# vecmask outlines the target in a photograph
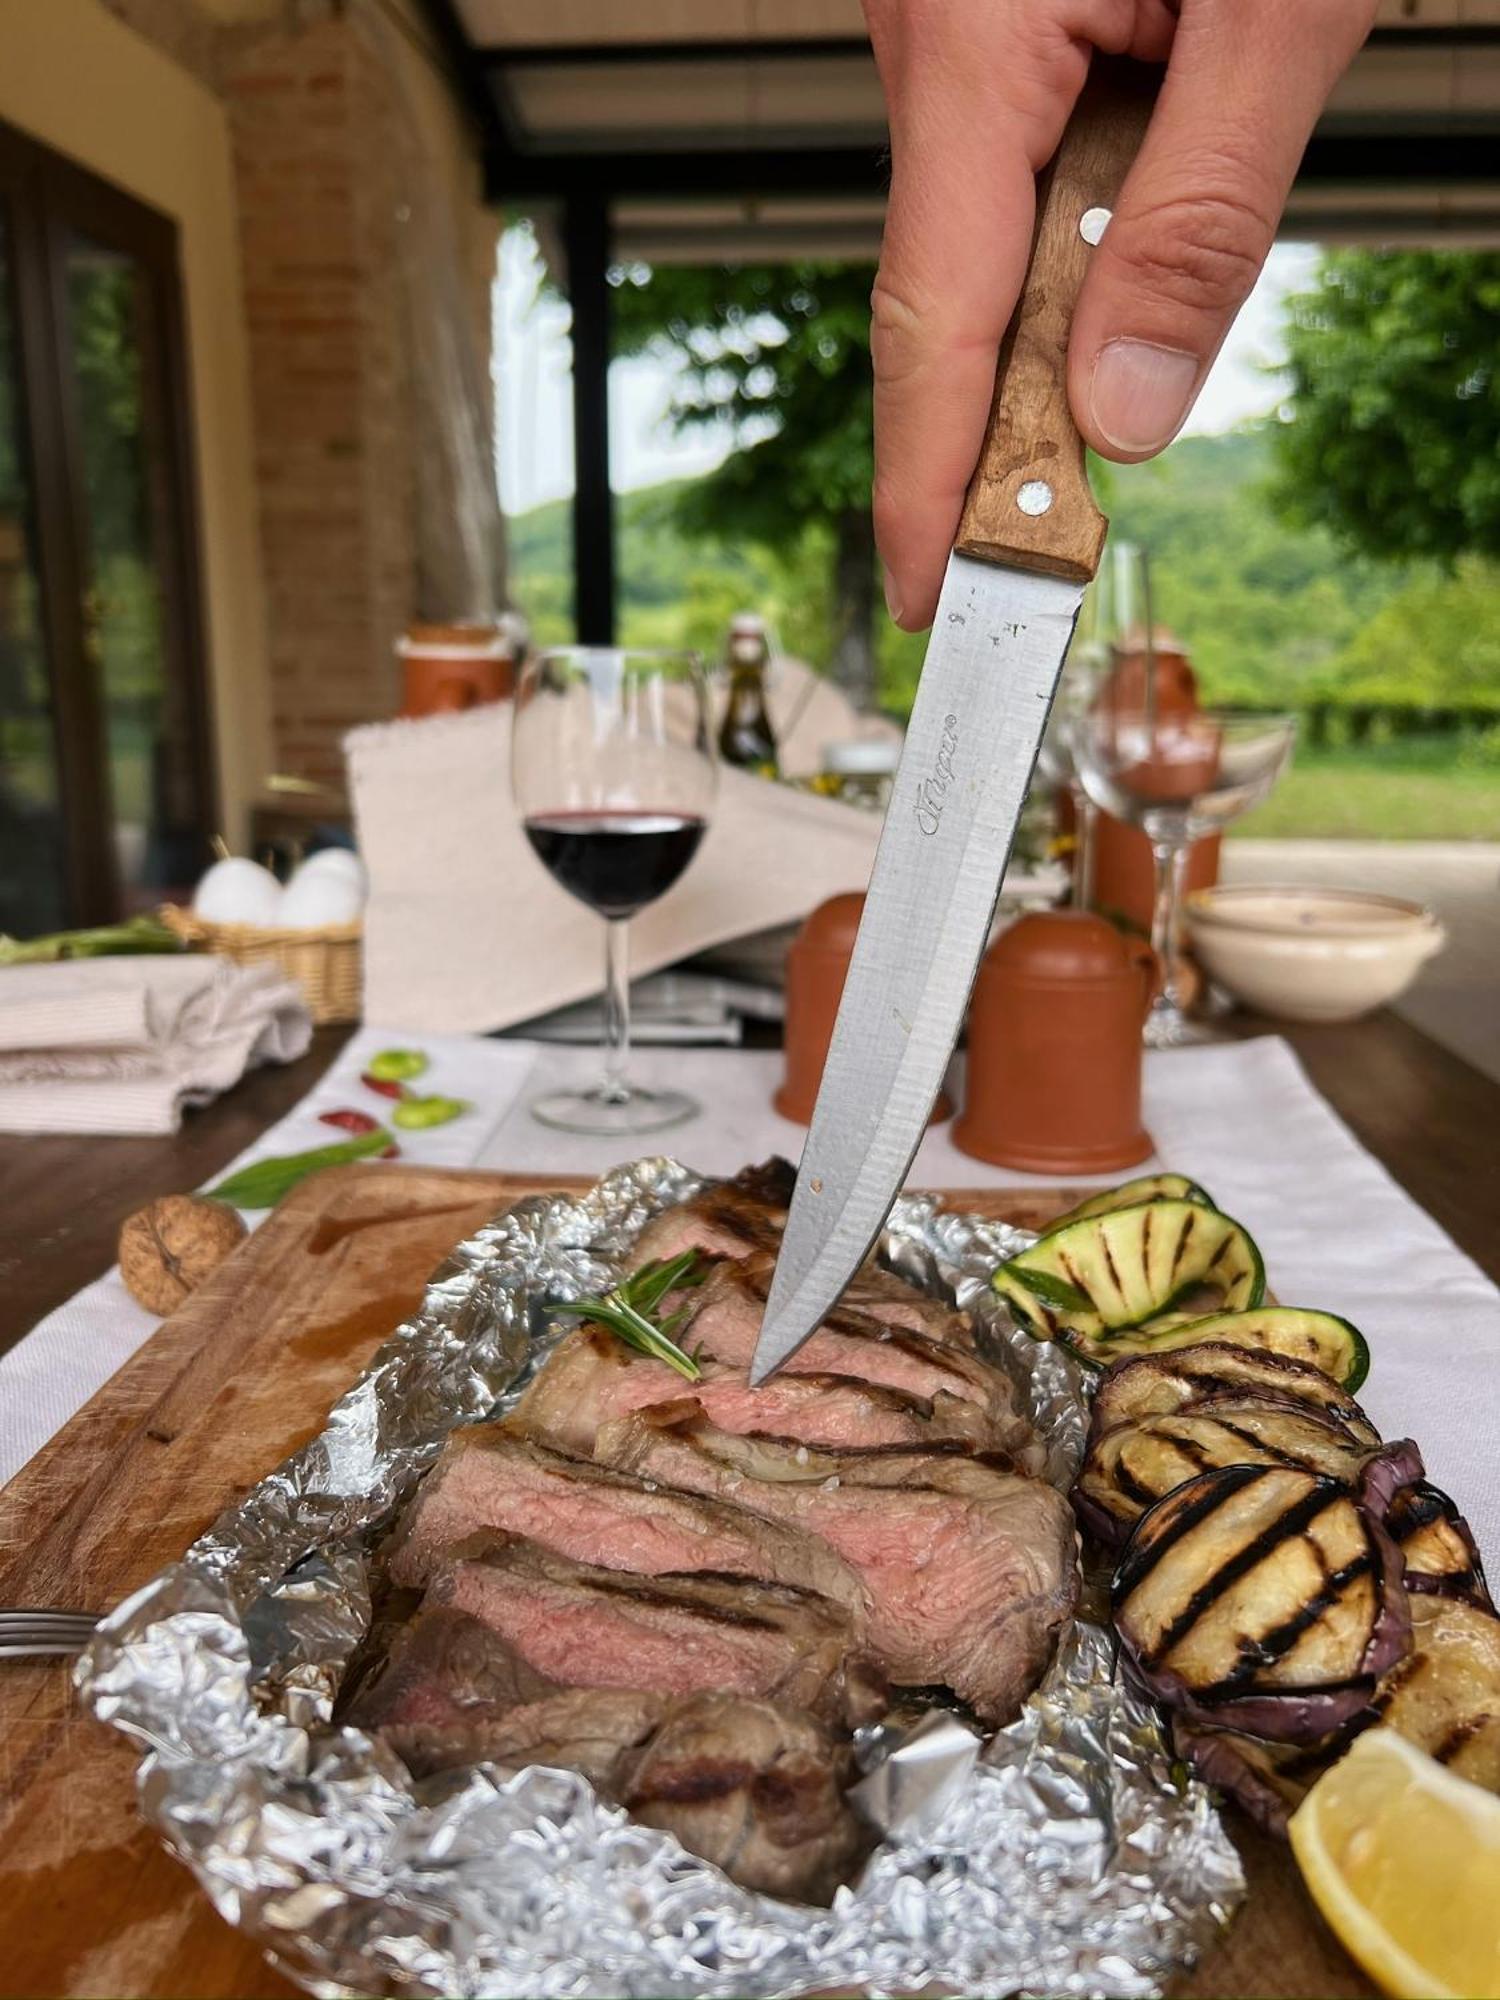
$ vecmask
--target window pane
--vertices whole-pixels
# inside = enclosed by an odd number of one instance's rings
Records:
[[[166,639],[163,564],[171,553],[170,472],[162,423],[151,396],[150,343],[158,337],[146,275],[129,255],[74,234],[66,250],[66,291],[71,353],[77,389],[88,550],[85,619],[100,687],[114,846],[126,909],[144,908],[192,883],[202,860],[189,691],[171,671]]]
[[[61,927],[66,920],[62,813],[49,674],[42,633],[35,551],[35,525],[18,369],[9,232],[6,216],[0,209],[0,931],[22,936]]]

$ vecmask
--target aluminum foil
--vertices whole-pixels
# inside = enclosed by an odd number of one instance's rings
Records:
[[[1240,1866],[1204,1787],[1173,1764],[1153,1712],[1118,1682],[1110,1633],[1080,1618],[1018,1720],[984,1744],[963,1718],[936,1707],[907,1729],[866,1732],[856,1798],[885,1836],[858,1881],[821,1910],[746,1893],[664,1833],[635,1825],[574,1773],[532,1768],[502,1780],[484,1765],[418,1782],[380,1742],[328,1722],[339,1681],[369,1622],[368,1554],[453,1427],[509,1408],[561,1332],[546,1302],[599,1290],[627,1270],[630,1246],[647,1219],[704,1184],[680,1164],[651,1159],[614,1171],[585,1196],[526,1199],[459,1246],[317,1438],[283,1464],[169,1568],[105,1620],[77,1672],[92,1711],[144,1745],[138,1780],[142,1811],[227,1919],[255,1938],[286,1973],[314,1994],[763,1996],[863,1986],[876,1993],[911,1992],[931,1982],[970,1994],[1149,1995],[1198,1955],[1244,1894]],[[1081,1457],[1088,1413],[1077,1364],[1015,1329],[986,1280],[1029,1236],[912,1196],[898,1202],[882,1244],[890,1265],[974,1313],[982,1346],[1013,1378],[1047,1448],[1046,1476],[1066,1487]]]

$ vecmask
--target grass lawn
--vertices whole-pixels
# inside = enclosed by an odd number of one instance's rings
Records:
[[[1266,803],[1233,826],[1230,833],[1250,838],[1313,838],[1479,840],[1500,841],[1500,762],[1485,766],[1467,760],[1461,745],[1453,738],[1414,738],[1403,741],[1317,750],[1305,745],[1296,750],[1291,767]]]

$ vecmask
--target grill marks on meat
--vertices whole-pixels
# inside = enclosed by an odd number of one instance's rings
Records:
[[[499,1634],[481,1620],[457,1608],[434,1604],[423,1606],[392,1643],[384,1668],[361,1687],[340,1718],[361,1729],[403,1725],[419,1731],[440,1732],[462,1730],[474,1717],[495,1714],[556,1692],[557,1679],[533,1667]]]
[[[655,1692],[572,1690],[461,1726],[393,1725],[382,1733],[418,1777],[473,1763],[491,1763],[503,1777],[532,1765],[578,1770],[606,1797],[629,1809],[640,1822],[672,1833],[684,1847],[719,1866],[749,1889],[811,1902],[826,1902],[871,1846],[871,1834],[843,1797],[852,1772],[848,1749],[807,1713],[759,1699],[716,1692],[673,1699]]]
[[[523,1538],[485,1531],[456,1546],[447,1567],[430,1584],[425,1605],[464,1614],[497,1636],[532,1673],[555,1685],[653,1690],[672,1695],[717,1689],[778,1699],[852,1724],[869,1720],[884,1707],[882,1683],[859,1651],[851,1621],[835,1604],[813,1592],[739,1577],[710,1575],[642,1577],[566,1559]]]
[[[691,1248],[716,1256],[738,1258],[755,1249],[774,1254],[779,1247],[795,1184],[795,1172],[785,1160],[775,1156],[759,1166],[745,1169],[732,1180],[716,1183],[688,1201],[667,1210],[643,1229],[636,1245],[639,1263],[672,1258]]]
[[[565,1336],[520,1401],[512,1420],[516,1427],[576,1454],[590,1453],[600,1425],[640,1409],[676,1405],[688,1394],[720,1428],[737,1433],[765,1433],[823,1447],[961,1442],[976,1450],[993,1444],[997,1427],[979,1403],[940,1389],[930,1397],[845,1375],[781,1372],[760,1388],[750,1389],[745,1369],[705,1360],[701,1379],[690,1385],[664,1364],[633,1354],[606,1330],[585,1326]]]
[[[479,1530],[497,1530],[528,1538],[563,1556],[640,1576],[709,1571],[815,1592],[842,1608],[856,1637],[863,1629],[866,1596],[859,1578],[824,1543],[789,1528],[774,1529],[741,1508],[696,1493],[682,1492],[546,1447],[500,1424],[465,1427],[454,1432],[408,1508],[387,1553],[390,1575],[399,1584],[424,1585],[445,1565],[450,1547]]]
[[[780,1441],[733,1437],[692,1416],[665,1421],[648,1415],[619,1420],[602,1429],[596,1450],[608,1464],[720,1496],[824,1538],[861,1576],[870,1595],[869,1637],[893,1681],[908,1685],[946,1684],[991,1722],[1007,1720],[1033,1685],[1076,1598],[1075,1537],[1068,1503],[1048,1485],[981,1457],[896,1449],[825,1455]]]

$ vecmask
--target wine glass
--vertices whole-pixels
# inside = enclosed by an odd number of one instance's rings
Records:
[[[531,846],[558,883],[606,920],[603,1075],[592,1089],[548,1093],[530,1106],[538,1121],[572,1131],[608,1135],[638,1134],[680,1123],[698,1112],[698,1102],[680,1090],[649,1091],[629,1082],[625,1073],[629,1051],[628,923],[634,913],[672,888],[691,861],[702,838],[716,783],[708,685],[696,653],[575,646],[545,652],[526,665],[517,689],[512,751],[512,785]]]
[[[1074,725],[1073,750],[1079,777],[1095,805],[1117,818],[1140,826],[1149,840],[1156,868],[1151,941],[1162,970],[1162,982],[1147,1019],[1144,1038],[1149,1047],[1177,1046],[1204,1038],[1183,1015],[1173,970],[1181,886],[1188,849],[1194,841],[1217,832],[1267,797],[1290,756],[1296,729],[1294,717],[1208,709],[1150,712],[1138,704],[1124,709],[1102,699]]]

